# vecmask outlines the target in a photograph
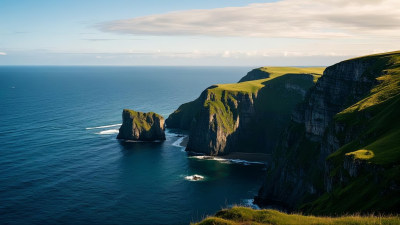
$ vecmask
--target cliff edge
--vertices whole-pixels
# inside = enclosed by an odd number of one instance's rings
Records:
[[[282,136],[277,146],[273,152],[273,162],[267,173],[267,177],[255,200],[259,205],[280,204],[295,209],[316,214],[335,214],[359,212],[379,212],[398,213],[400,208],[400,148],[400,123],[397,117],[400,113],[400,52],[391,52],[347,60],[328,67],[315,86],[311,88],[305,99],[292,114],[291,122]]]
[[[319,77],[318,72],[322,73],[323,68],[301,68],[279,67],[262,68],[269,73],[267,78],[230,84],[220,84],[211,86],[201,93],[200,97],[193,101],[182,105],[166,119],[166,123],[168,128],[177,128],[189,130],[189,139],[186,151],[200,152],[209,155],[225,155],[231,152],[264,153],[269,153],[273,149],[280,134],[290,120],[290,115],[295,106],[303,100],[308,90]]]

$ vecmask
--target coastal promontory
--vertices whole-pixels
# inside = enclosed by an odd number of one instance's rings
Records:
[[[123,122],[119,130],[119,135],[118,133],[117,139],[121,139],[139,141],[148,141],[165,140],[165,133],[164,118],[160,115],[153,112],[144,113],[128,109],[124,109],[122,115]]]
[[[248,73],[239,83],[223,84],[214,85],[204,90],[196,100],[183,104],[167,118],[166,123],[168,128],[184,129],[189,131],[189,138],[186,150],[213,156],[220,156],[235,153],[256,153],[269,154],[275,146],[280,134],[290,121],[291,112],[305,97],[308,90],[315,85],[315,81],[320,77],[324,68],[318,67],[299,68],[295,67],[262,67]]]

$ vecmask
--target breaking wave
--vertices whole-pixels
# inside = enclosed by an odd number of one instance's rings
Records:
[[[97,129],[107,128],[112,127],[120,126],[123,124],[113,124],[111,125],[107,125],[103,126],[93,127],[86,128],[86,130]]]
[[[105,135],[116,134],[120,133],[119,132],[119,130],[117,129],[109,129],[111,130],[107,130],[101,131],[95,134]]]

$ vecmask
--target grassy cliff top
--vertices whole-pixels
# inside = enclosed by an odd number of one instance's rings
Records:
[[[314,76],[314,81],[315,83],[323,73],[325,67],[307,67],[303,68],[297,67],[262,67],[258,69],[269,74],[269,77],[264,79],[254,80],[244,82],[227,84],[217,84],[214,88],[210,89],[214,92],[223,91],[228,91],[236,93],[240,92],[243,93],[257,93],[258,90],[265,86],[263,83],[281,76],[289,74],[308,74]]]
[[[156,113],[152,112],[149,112],[145,113],[136,111],[129,109],[124,109],[123,112],[123,114],[128,113],[130,114],[130,118],[132,118],[134,123],[138,129],[140,129],[148,131],[151,129],[151,125],[154,123],[154,118],[158,118],[161,120],[160,121],[165,119],[160,115]]]
[[[288,113],[290,114],[294,106],[302,100],[297,98],[297,94],[293,94],[296,96],[286,96],[290,91],[282,91],[286,85],[292,85],[304,90],[308,90],[322,74],[323,68],[308,68],[286,67],[264,67],[258,69],[268,71],[270,74],[268,78],[260,79],[228,84],[217,84],[207,89],[207,94],[208,98],[203,104],[204,107],[209,108],[211,113],[216,115],[223,129],[230,133],[234,130],[235,123],[233,114],[237,112],[233,112],[230,103],[237,104],[237,95],[239,94],[250,95],[250,97],[262,95],[262,97],[257,97],[257,106],[261,111],[266,109],[278,111],[283,114]],[[276,100],[285,97],[285,99],[277,100]],[[263,88],[267,86],[272,88]],[[280,104],[284,102],[286,104]]]
[[[332,225],[336,224],[339,225],[346,225],[383,224],[400,224],[400,217],[396,216],[385,217],[381,216],[355,216],[357,215],[338,217],[323,217],[307,216],[296,214],[288,214],[273,210],[268,209],[260,210],[255,210],[244,207],[233,207],[235,208],[220,210],[215,216],[207,218],[196,224],[201,225],[242,225],[246,224],[265,225],[301,225],[305,224]]]
[[[389,52],[381,53],[373,54],[365,56],[362,56],[351,58],[344,61],[350,61],[356,59],[361,59],[372,58],[377,57],[388,56],[390,57],[392,55],[396,55],[400,54],[400,51],[391,51],[393,52]]]
[[[322,75],[322,74],[325,69],[325,67],[262,67],[258,70],[269,73],[271,78],[279,76],[286,74],[314,74],[318,76]]]
[[[192,122],[195,117],[202,108],[209,108],[211,113],[217,115],[217,119],[225,130],[231,132],[235,125],[233,119],[238,112],[233,105],[237,103],[238,94],[243,94],[254,100],[254,96],[258,96],[256,102],[256,107],[262,110],[275,111],[281,114],[290,114],[292,109],[300,101],[301,95],[292,90],[288,92],[286,85],[291,85],[295,88],[302,89],[304,92],[314,85],[314,82],[322,75],[324,68],[320,67],[301,68],[295,67],[262,67],[251,71],[261,71],[266,74],[262,76],[266,78],[256,80],[242,81],[238,83],[224,84],[220,84],[214,85],[205,90],[199,98],[191,102],[183,104],[173,113],[168,118],[166,122],[169,127],[181,128],[189,130]],[[282,97],[285,101],[276,101]],[[247,77],[252,80],[255,77]],[[267,86],[272,88],[263,88]]]

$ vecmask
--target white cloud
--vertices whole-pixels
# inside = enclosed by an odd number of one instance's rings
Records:
[[[320,0],[316,1],[310,0],[283,0],[278,2],[254,4],[242,7],[232,7],[212,9],[179,11],[162,14],[152,15],[108,22],[99,25],[100,29],[107,32],[113,32],[142,35],[196,35],[219,36],[266,37],[311,38],[366,38],[371,37],[398,38],[400,34],[400,0]]]
[[[4,56],[8,54],[5,52],[0,52],[0,55],[3,55]]]

